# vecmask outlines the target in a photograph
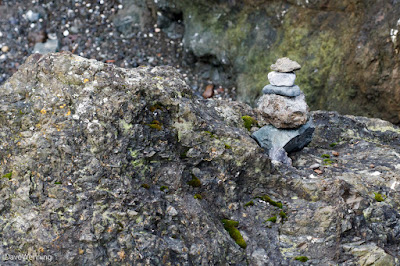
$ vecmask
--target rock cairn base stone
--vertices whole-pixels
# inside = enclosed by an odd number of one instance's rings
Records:
[[[272,125],[268,125],[263,127],[259,130],[253,133],[252,136],[258,143],[262,147],[268,150],[269,156],[272,160],[278,161],[290,165],[291,161],[286,153],[288,153],[300,150],[311,142],[313,133],[315,129],[313,122],[310,119],[306,124],[296,129],[278,129]],[[284,154],[282,148],[285,152]]]
[[[296,97],[288,97],[272,94],[266,94],[261,97],[258,102],[258,108],[263,114],[265,118],[269,120],[271,124],[277,128],[281,128],[285,129],[292,128],[297,128],[303,125],[307,122],[308,116],[308,107],[305,101],[305,97],[302,93]]]

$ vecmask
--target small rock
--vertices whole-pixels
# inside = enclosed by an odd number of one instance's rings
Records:
[[[319,169],[314,169],[313,171],[319,175],[323,174],[323,171]]]
[[[58,49],[59,44],[57,39],[55,40],[49,39],[44,43],[36,43],[33,50],[33,53],[47,54],[48,53],[56,52]]]
[[[202,95],[204,99],[211,98],[214,94],[214,86],[212,84],[208,84],[206,88]]]
[[[316,169],[320,167],[320,164],[316,163],[314,164],[313,164],[308,168],[312,169]]]
[[[29,10],[26,14],[26,17],[29,21],[34,22],[38,20],[39,20],[40,14],[32,11],[33,10]]]
[[[291,97],[295,97],[300,95],[301,93],[299,86],[295,85],[290,87],[280,86],[276,86],[269,84],[264,87],[262,91],[263,94],[275,94],[283,96]]]
[[[374,164],[370,164],[369,168],[370,167],[371,168],[375,168],[375,165]]]
[[[339,152],[335,151],[333,151],[332,154],[336,157],[340,156],[339,155]]]
[[[3,53],[7,53],[9,51],[9,47],[7,46],[3,46],[1,49],[1,50]]]
[[[301,69],[301,65],[299,64],[295,61],[288,59],[290,58],[285,57],[277,60],[275,64],[271,65],[271,69],[274,71],[281,72],[290,72],[295,71]]]
[[[304,93],[296,97],[288,97],[272,94],[265,94],[258,100],[258,108],[262,113],[262,114],[271,124],[277,128],[297,128],[302,125],[306,124],[308,117],[308,107],[305,98]]]
[[[277,72],[273,71],[273,72],[268,73],[268,79],[271,84],[277,86],[282,86],[289,87],[293,86],[296,78],[296,76],[293,72],[289,73],[285,73]]]

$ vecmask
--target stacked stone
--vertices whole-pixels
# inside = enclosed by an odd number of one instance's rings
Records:
[[[274,64],[270,66],[273,71],[268,74],[268,78],[271,84],[268,85],[263,88],[263,94],[258,103],[258,109],[263,112],[264,116],[277,128],[297,128],[306,123],[308,118],[308,107],[305,100],[305,97],[298,86],[294,84],[296,77],[295,71],[301,69],[301,67],[298,63],[287,58],[281,58]]]
[[[277,161],[290,165],[292,160],[286,154],[301,149],[311,141],[314,128],[312,121],[308,119],[308,108],[304,95],[298,86],[294,84],[296,77],[295,71],[300,70],[302,66],[286,57],[278,59],[276,63],[270,66],[273,71],[268,74],[268,78],[271,84],[265,86],[262,91],[263,95],[258,102],[258,109],[268,121],[272,124],[268,125],[253,133],[253,136],[262,147],[268,149],[270,158]]]

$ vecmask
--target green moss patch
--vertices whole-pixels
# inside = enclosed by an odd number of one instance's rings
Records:
[[[252,201],[250,201],[245,204],[243,205],[246,207],[253,206],[254,204],[254,202]]]
[[[321,157],[324,158],[330,158],[330,155],[328,154],[322,154]]]
[[[150,189],[150,185],[149,185],[145,183],[141,185],[141,187],[146,189]]]
[[[306,262],[310,259],[308,257],[304,256],[298,256],[294,258],[296,260],[302,262]]]
[[[233,148],[229,145],[225,143],[225,148],[227,149],[231,149]]]
[[[329,146],[331,147],[335,147],[337,144],[335,141],[333,144],[332,142]]]
[[[8,173],[7,173],[2,176],[2,178],[8,178],[10,181],[12,177],[12,171]]]
[[[62,182],[60,181],[55,181],[54,184],[62,184]]]
[[[254,126],[258,125],[258,124],[257,120],[250,116],[242,116],[242,119],[244,123],[244,127],[248,130],[250,131],[253,125]]]
[[[225,229],[240,247],[244,249],[248,246],[247,245],[242,236],[237,228],[239,224],[239,222],[237,221],[225,219],[222,219],[222,223],[223,223]]]
[[[195,194],[194,197],[194,199],[202,200],[202,196],[199,194]]]
[[[277,202],[272,200],[269,196],[266,195],[262,196],[255,197],[269,203],[270,204],[277,207],[282,209],[283,205],[281,202]]]
[[[287,214],[283,211],[280,211],[279,215],[282,219],[286,219],[287,218]]]
[[[170,187],[166,186],[161,186],[160,189],[160,191],[164,191],[168,189]]]
[[[201,182],[193,173],[192,175],[192,180],[188,181],[187,184],[193,187],[201,187]]]
[[[277,219],[277,216],[274,216],[266,220],[266,222],[271,222],[276,223]]]
[[[148,124],[149,127],[160,131],[161,129],[162,131],[162,124],[157,120],[153,120],[152,123]]]

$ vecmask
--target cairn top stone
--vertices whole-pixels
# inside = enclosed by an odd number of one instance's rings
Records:
[[[284,57],[283,58],[279,58],[276,62],[276,63],[271,65],[271,69],[274,71],[281,72],[290,72],[295,71],[301,69],[301,65],[295,61],[288,59],[290,58]]]

